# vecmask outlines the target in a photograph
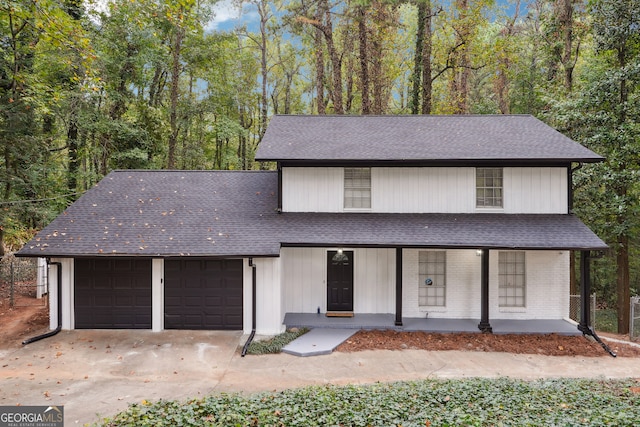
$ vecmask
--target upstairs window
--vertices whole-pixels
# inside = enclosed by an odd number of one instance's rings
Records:
[[[525,252],[499,252],[499,307],[525,307],[526,276],[525,259]]]
[[[419,306],[446,306],[446,251],[419,251]]]
[[[503,208],[503,168],[476,168],[476,207],[481,208]]]
[[[371,168],[344,168],[344,209],[371,209]]]

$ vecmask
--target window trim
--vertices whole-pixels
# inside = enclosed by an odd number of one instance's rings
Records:
[[[343,170],[343,211],[370,211],[372,208],[372,167],[344,167]],[[368,187],[366,186],[347,186],[347,171],[354,171],[359,170],[368,172],[368,179],[369,183]],[[354,198],[348,198],[346,194],[348,190],[352,190],[364,192],[368,190],[369,196],[369,207],[360,207],[348,206],[348,200],[352,205]]]
[[[475,208],[479,210],[504,210],[504,168],[500,167],[475,167]],[[479,177],[480,171],[492,171],[492,173],[499,171],[499,177],[493,175],[489,178],[493,179],[500,178],[500,186],[490,185],[492,186],[484,185],[480,185],[480,179],[483,180],[482,184],[486,184],[486,176]],[[479,194],[480,190],[485,191],[492,191],[494,196],[487,196],[485,193],[481,198]],[[495,201],[499,199],[499,204],[488,204],[486,203],[491,200]],[[500,197],[495,196],[495,190],[500,190]],[[482,200],[482,204],[478,203]]]
[[[439,308],[447,308],[447,251],[443,250],[422,250],[418,252],[418,308],[425,308],[429,307]],[[421,273],[420,267],[423,262],[427,264],[427,268],[431,264],[433,265],[442,264],[443,269],[443,273],[432,273],[427,270],[426,274]],[[430,278],[428,276],[442,276],[443,284],[426,285],[424,277]],[[430,289],[443,289],[443,295],[441,296],[437,295],[433,296],[428,295]],[[430,255],[436,257],[442,255],[443,259],[442,261],[437,259],[431,262],[427,259]],[[437,301],[442,300],[442,304],[429,304],[429,299]],[[423,298],[420,294],[421,289],[427,289],[427,294]],[[422,254],[426,254],[427,260],[423,261],[421,260]],[[423,305],[420,301],[424,298],[425,303]]]
[[[526,251],[500,251],[498,258],[498,306],[502,309],[511,309],[526,308],[527,304],[527,272]],[[519,253],[522,257],[522,273],[518,273],[517,266],[520,262],[518,259],[511,261],[502,258],[511,254],[518,255]],[[514,278],[520,276],[522,277],[522,286],[517,284],[509,286],[505,286],[504,279],[508,277]],[[516,266],[516,271],[512,273],[507,272],[503,274],[502,269],[507,267],[503,267],[503,263],[507,264],[512,264]],[[502,291],[505,290],[505,294],[509,289],[513,290],[522,289],[522,295],[501,295]],[[517,301],[522,298],[522,303],[518,305]],[[513,303],[507,303],[512,299]],[[504,297],[505,303],[501,302]]]

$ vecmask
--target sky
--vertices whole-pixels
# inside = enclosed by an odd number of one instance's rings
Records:
[[[257,13],[252,5],[244,4],[242,14],[237,5],[233,5],[233,0],[220,0],[214,7],[214,16],[210,23],[205,28],[211,31],[217,30],[224,31],[229,31],[241,25],[246,24],[250,29],[257,24],[259,19]],[[89,9],[93,9],[100,12],[106,11],[108,0],[90,0],[85,3]]]
[[[214,7],[214,11],[215,15],[213,19],[207,27],[208,30],[230,31],[239,26],[246,25],[250,31],[257,31],[259,17],[254,5],[248,4],[244,4],[241,12],[236,5],[233,4],[233,0],[220,0]],[[506,8],[507,14],[512,15],[515,10],[515,6],[507,0],[497,0],[497,4]],[[523,1],[521,6],[526,10],[527,2]],[[524,10],[520,10],[520,16],[524,14]]]
[[[230,31],[240,26],[245,25],[251,30],[256,31],[259,19],[255,6],[249,4],[244,4],[241,11],[238,6],[233,4],[234,0],[220,0],[214,7],[214,17],[205,28],[210,31]],[[106,10],[106,4],[108,0],[93,0],[94,6],[97,10]],[[506,4],[508,0],[498,0],[498,4]]]
[[[226,31],[231,30],[236,27],[245,24],[249,27],[257,22],[258,18],[257,13],[251,5],[244,5],[242,13],[237,6],[232,4],[232,0],[220,0],[214,7],[214,17],[207,27],[208,30],[217,30]]]

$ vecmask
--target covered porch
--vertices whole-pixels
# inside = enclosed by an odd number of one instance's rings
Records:
[[[402,317],[402,325],[396,325],[396,318],[394,314],[356,314],[352,317],[328,317],[324,314],[308,313],[285,313],[284,323],[288,329],[293,327],[315,329],[319,328],[336,329],[418,331],[437,333],[481,333],[478,327],[480,319],[411,318]],[[499,334],[548,334],[571,335],[582,335],[575,322],[566,320],[554,319],[515,320],[509,319],[491,319],[492,333]]]
[[[551,334],[579,335],[585,331],[572,322],[563,320],[568,314],[569,272],[570,265],[568,251],[582,252],[581,294],[588,295],[589,252],[606,248],[605,244],[574,215],[514,214],[304,214],[286,213],[289,225],[305,220],[304,236],[292,231],[282,243],[283,290],[285,297],[283,326],[290,327],[349,329],[389,329],[405,331],[454,332],[478,332],[502,334]],[[420,275],[420,251],[445,251],[446,301],[421,302],[419,292],[419,284],[427,281]],[[525,251],[526,258],[516,267],[524,269],[525,288],[521,290],[521,301],[499,302],[500,251]],[[333,291],[333,276],[328,273],[335,260],[332,254],[344,254],[348,260],[345,277],[335,288],[347,295],[348,307],[330,308],[328,295],[341,294]],[[353,317],[326,317],[325,312],[356,313]],[[580,322],[588,326],[589,320],[584,317]]]

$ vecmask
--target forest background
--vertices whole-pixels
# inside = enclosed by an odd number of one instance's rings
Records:
[[[256,169],[270,166],[255,163],[254,152],[272,114],[532,114],[606,158],[605,163],[580,167],[574,174],[575,213],[610,245],[611,249],[593,263],[592,285],[601,304],[618,310],[618,332],[629,332],[629,296],[640,293],[640,0],[238,0],[236,7],[246,15],[245,23],[223,31],[216,23],[214,0],[0,0],[0,256],[17,249],[112,169]]]

